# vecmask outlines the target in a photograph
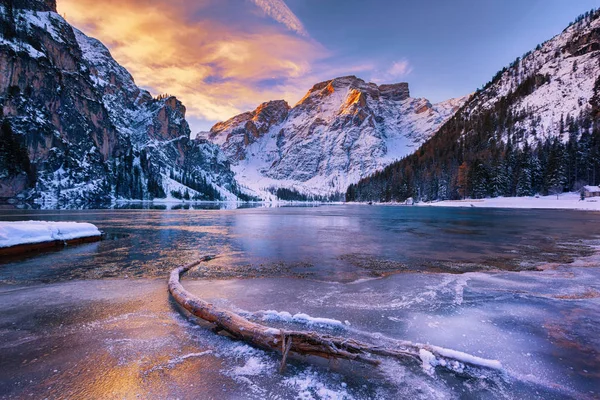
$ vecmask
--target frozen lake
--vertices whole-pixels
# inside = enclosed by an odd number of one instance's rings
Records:
[[[0,220],[91,221],[107,234],[107,240],[27,257],[0,260],[0,397],[5,398],[136,398],[348,398],[598,398],[600,383],[600,257],[595,254],[600,236],[600,213],[587,212],[348,206],[325,206],[263,209],[198,210],[0,211]],[[504,373],[482,371],[474,375],[454,374],[439,368],[429,372],[419,364],[388,361],[376,368],[350,363],[294,358],[285,374],[278,374],[279,356],[216,335],[178,311],[165,289],[169,269],[193,261],[206,252],[221,256],[183,278],[184,286],[199,296],[267,324],[317,330],[369,341],[402,339],[444,347],[503,362]],[[290,323],[268,317],[273,311],[305,314],[342,321],[340,325],[309,326],[302,320]]]

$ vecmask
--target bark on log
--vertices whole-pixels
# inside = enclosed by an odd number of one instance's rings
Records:
[[[343,359],[361,362],[372,365],[378,365],[381,361],[373,356],[388,357],[404,360],[408,359],[421,362],[424,350],[441,360],[458,361],[463,364],[476,366],[480,368],[503,369],[498,361],[485,359],[429,345],[417,344],[407,341],[392,341],[393,346],[374,345],[347,338],[328,335],[315,332],[277,329],[253,322],[228,310],[219,308],[201,299],[184,289],[180,281],[181,275],[203,262],[211,260],[215,256],[204,256],[198,261],[171,271],[168,286],[169,291],[178,304],[195,316],[216,325],[217,330],[225,331],[235,338],[245,341],[258,347],[282,353],[282,363],[281,370],[285,369],[285,362],[289,352],[304,355],[309,355],[321,357],[328,359]],[[468,357],[459,357],[455,355],[463,355]]]

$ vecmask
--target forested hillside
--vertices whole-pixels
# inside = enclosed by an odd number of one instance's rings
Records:
[[[559,35],[516,60],[507,68],[502,69],[485,87],[480,90],[428,141],[413,154],[364,179],[347,189],[346,201],[403,201],[410,196],[425,201],[449,199],[507,196],[524,196],[578,190],[583,184],[600,184],[600,11],[594,10],[581,16]]]

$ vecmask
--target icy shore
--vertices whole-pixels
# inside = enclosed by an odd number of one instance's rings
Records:
[[[431,202],[425,202],[414,204],[421,206],[454,207],[504,208],[525,209],[561,209],[584,210],[596,210],[600,211],[600,197],[581,200],[579,193],[565,193],[558,196],[554,195],[549,196],[527,197],[503,197],[480,199],[450,200]]]

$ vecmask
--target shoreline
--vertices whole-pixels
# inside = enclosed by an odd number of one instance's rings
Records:
[[[412,204],[408,204],[396,202],[373,202],[370,204],[367,202],[349,202],[344,204],[353,205],[394,206],[411,207],[436,207],[459,208],[513,209],[528,210],[564,210],[587,211],[600,211],[600,197],[588,199],[581,201],[579,193],[563,193],[557,200],[556,195],[543,196],[515,197],[504,197],[477,199],[451,200],[445,200],[429,202],[420,202]]]
[[[581,200],[579,193],[562,193],[557,200],[556,195],[520,197],[502,197],[478,199],[450,200],[444,200],[428,202],[419,202],[412,204],[397,202],[345,202],[337,201],[333,202],[313,201],[250,201],[246,202],[238,201],[194,201],[162,199],[146,200],[117,200],[109,205],[88,208],[84,205],[73,209],[117,209],[121,206],[132,205],[164,207],[168,210],[198,206],[207,206],[211,205],[220,206],[220,209],[259,208],[300,207],[314,207],[332,205],[358,205],[434,207],[473,208],[521,209],[530,210],[566,210],[589,211],[600,211],[600,197]],[[40,203],[34,203],[46,210],[58,210],[63,209],[56,204]]]
[[[583,200],[581,200],[579,193],[565,193],[558,196],[552,195],[547,196],[515,197],[504,197],[480,199],[450,200],[446,200],[438,202],[414,204],[422,207],[426,206],[435,207],[457,207],[480,208],[530,209],[547,210],[568,210],[591,211],[600,211],[600,197]]]

